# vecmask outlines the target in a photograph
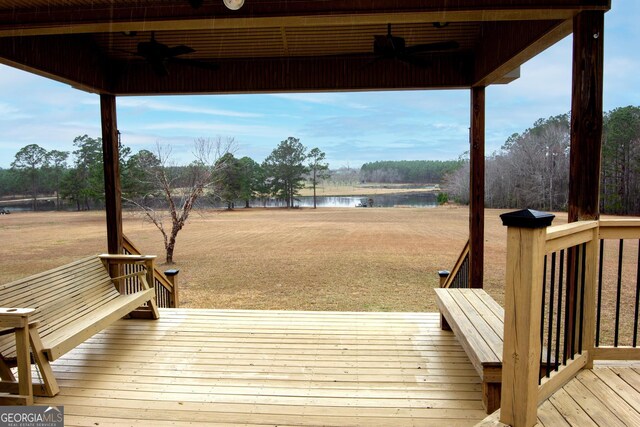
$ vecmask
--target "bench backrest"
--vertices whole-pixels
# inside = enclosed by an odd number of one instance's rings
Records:
[[[110,276],[99,256],[91,256],[54,269],[50,270],[0,286],[0,306],[7,307],[33,308],[37,310],[30,319],[39,322],[38,330],[41,338],[45,339],[50,334],[80,317],[85,316],[93,310],[120,295],[112,283]],[[0,340],[0,353],[5,357],[14,357],[14,344],[13,336],[2,336]]]

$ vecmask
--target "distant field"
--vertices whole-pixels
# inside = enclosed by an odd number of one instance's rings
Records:
[[[208,211],[195,213],[179,235],[175,253],[176,267],[180,269],[181,299],[184,306],[220,308],[373,311],[435,311],[432,288],[438,285],[437,270],[452,267],[468,235],[467,209],[463,207],[440,207],[431,209],[409,208],[330,209],[245,209],[234,211]],[[0,284],[68,262],[81,256],[106,251],[104,212],[26,212],[0,216],[1,258]],[[499,298],[503,273],[505,232],[498,219],[499,211],[487,211],[487,283]],[[135,214],[124,212],[124,232],[145,252],[158,254],[160,263],[164,262],[161,234]]]

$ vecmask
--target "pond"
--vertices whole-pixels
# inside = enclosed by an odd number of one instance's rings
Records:
[[[408,193],[393,193],[380,195],[344,196],[317,196],[317,207],[330,207],[351,208],[367,205],[370,198],[373,202],[373,207],[415,207],[428,208],[437,206],[437,193],[429,192],[412,192]],[[296,198],[295,206],[304,208],[313,207],[313,196],[303,196]],[[266,202],[266,207],[286,207],[284,200],[270,199]],[[265,206],[262,200],[254,200],[250,205],[256,207],[261,206]],[[238,203],[235,207],[243,207],[245,203]]]

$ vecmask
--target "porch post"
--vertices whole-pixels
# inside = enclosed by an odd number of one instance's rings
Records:
[[[573,21],[573,68],[571,124],[570,170],[568,206],[568,222],[599,219],[599,210],[601,155],[603,118],[603,63],[604,11],[585,11],[578,14]],[[573,321],[577,303],[578,276],[576,276],[578,260],[578,253],[574,248],[567,252],[568,260],[567,295],[569,315],[568,329],[578,328]],[[568,353],[574,354],[574,342],[568,342]]]
[[[471,117],[470,152],[470,178],[469,225],[469,286],[473,288],[483,288],[484,240],[485,167],[485,87],[471,87]]]
[[[574,18],[573,25],[573,72],[572,95],[569,200],[568,214],[569,222],[581,220],[597,220],[599,216],[599,193],[603,113],[603,57],[604,11],[583,11]]]
[[[116,103],[114,95],[105,94],[101,94],[100,98],[102,129],[102,140],[105,188],[106,219],[108,252],[111,254],[122,254],[122,222],[121,199],[121,191],[119,165],[119,154],[116,113]]]

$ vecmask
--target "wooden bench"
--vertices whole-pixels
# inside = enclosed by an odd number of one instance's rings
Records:
[[[0,403],[27,404],[34,398],[23,395],[25,388],[24,383],[32,381],[20,373],[17,382],[10,368],[16,366],[29,366],[33,361],[37,364],[43,380],[43,384],[35,384],[29,388],[36,395],[54,396],[59,390],[49,362],[55,360],[116,321],[137,309],[145,311],[150,318],[158,319],[159,315],[155,300],[155,291],[148,283],[149,271],[153,274],[153,256],[125,255],[102,255],[90,257],[10,283],[0,286],[0,305],[13,308],[0,309],[0,329],[20,327],[20,318],[26,319],[32,360],[19,360],[18,355],[25,353],[16,347],[25,345],[17,330],[14,338],[12,329],[6,329],[0,332],[0,392],[13,393],[14,397],[0,396]],[[147,267],[139,272],[112,278],[108,271],[120,271],[122,264],[138,264]],[[120,293],[114,284],[123,290],[125,281],[134,282],[136,290],[128,294]],[[36,309],[31,312],[14,308]]]
[[[500,407],[501,380],[504,330],[504,309],[482,289],[435,288],[437,304],[444,319],[443,324],[443,329],[452,329],[480,377],[483,385],[483,404],[488,414],[492,413]]]

